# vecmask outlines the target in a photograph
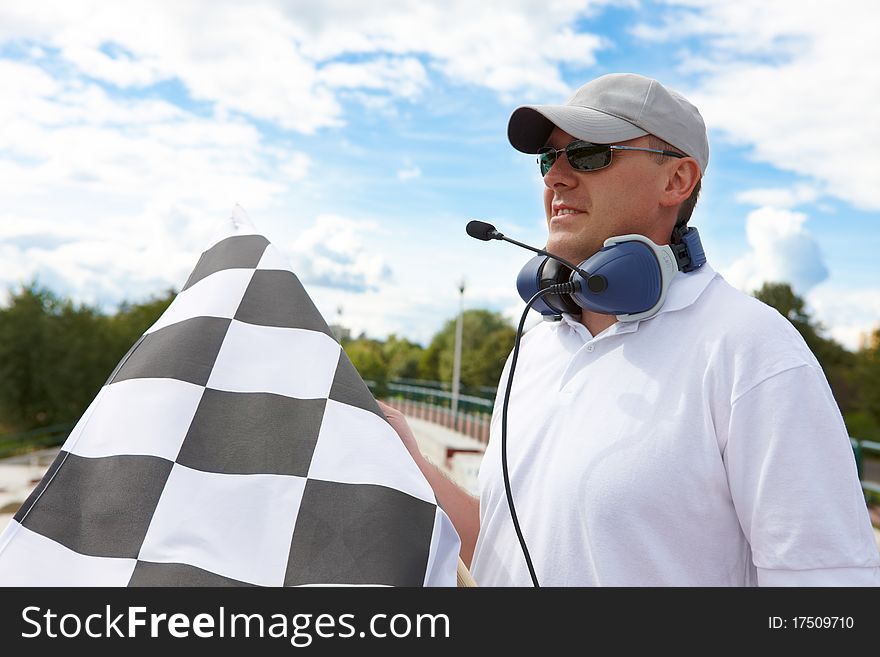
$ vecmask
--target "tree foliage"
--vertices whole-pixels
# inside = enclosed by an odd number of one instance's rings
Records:
[[[461,366],[461,384],[471,388],[497,385],[505,360],[513,345],[515,330],[502,315],[485,309],[466,310],[463,315]],[[421,378],[442,381],[451,381],[453,372],[455,335],[457,317],[448,321],[434,337],[425,351],[420,363],[419,372]]]
[[[418,344],[392,334],[388,338],[382,347],[383,355],[387,364],[387,373],[388,379],[416,379],[419,375],[419,366],[424,349]]]
[[[847,423],[851,435],[859,438],[880,441],[880,328],[876,328],[865,344],[855,355],[856,364],[854,374],[854,379],[856,383],[856,398],[855,409],[847,418]]]
[[[75,421],[84,411],[127,350],[159,316],[173,298],[172,290],[161,298],[137,305],[124,304],[114,315],[106,315],[87,305],[75,305],[32,282],[12,295],[8,306],[0,310],[0,427],[6,431],[26,430],[56,424]]]
[[[383,350],[383,346],[381,342],[364,337],[342,342],[346,353],[361,376],[370,384],[375,384],[376,389],[384,391],[387,380],[388,365]]]

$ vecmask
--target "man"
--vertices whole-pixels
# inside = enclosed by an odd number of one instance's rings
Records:
[[[736,290],[706,264],[690,273],[676,273],[660,311],[650,318],[628,322],[586,310],[538,325],[524,336],[509,404],[508,464],[516,512],[541,585],[671,586],[880,585],[880,564],[844,424],[818,362],[789,322],[774,310]],[[577,264],[597,252],[608,237],[639,233],[661,245],[670,243],[675,228],[688,222],[710,154],[703,118],[691,103],[654,80],[631,74],[606,75],[581,87],[565,105],[519,107],[511,116],[508,132],[512,146],[525,153],[540,153],[550,252]],[[512,522],[500,469],[500,393],[480,474],[480,501],[465,495],[420,456],[402,417],[385,408],[463,539],[462,556],[480,585],[531,585],[531,579]],[[616,145],[591,159],[576,150],[577,141]]]

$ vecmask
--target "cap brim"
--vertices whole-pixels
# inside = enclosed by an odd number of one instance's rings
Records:
[[[548,105],[519,106],[511,115],[508,126],[508,138],[513,147],[524,153],[535,153],[545,145],[554,127],[558,127],[576,138],[595,143],[613,143],[647,135],[646,131],[623,119],[589,108],[564,105],[560,106]]]

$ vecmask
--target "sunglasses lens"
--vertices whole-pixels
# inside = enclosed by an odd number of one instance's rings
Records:
[[[569,164],[574,169],[580,171],[590,171],[610,166],[612,154],[611,148],[605,145],[584,144],[580,145],[576,142],[566,147],[565,151]],[[556,161],[557,151],[548,147],[539,151],[537,157],[542,176],[546,176]]]
[[[539,151],[537,157],[542,176],[546,175],[552,167],[556,160],[556,154],[555,150],[548,148]]]
[[[583,171],[590,171],[603,168],[610,165],[612,152],[608,146],[600,145],[590,145],[588,146],[577,146],[566,149],[566,153],[569,163],[573,169]]]

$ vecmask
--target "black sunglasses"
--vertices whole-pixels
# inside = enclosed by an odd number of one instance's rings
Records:
[[[679,158],[688,157],[680,153],[665,150],[606,144],[596,144],[576,139],[563,148],[557,149],[548,146],[538,150],[537,157],[542,176],[546,176],[558,158],[558,154],[564,152],[571,167],[578,171],[594,171],[607,167],[611,164],[613,151],[640,151],[654,153]]]

